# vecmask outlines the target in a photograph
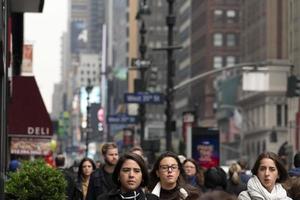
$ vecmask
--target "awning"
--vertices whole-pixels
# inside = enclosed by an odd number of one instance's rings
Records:
[[[12,97],[9,103],[8,110],[8,132],[9,136],[19,136],[42,137],[51,137],[53,134],[53,129],[50,117],[47,111],[38,87],[35,78],[32,76],[25,76],[27,77],[19,76],[13,77],[12,90]]]

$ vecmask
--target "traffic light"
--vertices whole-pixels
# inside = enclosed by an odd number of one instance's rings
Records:
[[[287,91],[286,95],[287,97],[291,97],[300,96],[300,78],[294,75],[292,75],[288,77],[287,82]]]
[[[157,67],[153,67],[153,69],[152,67],[149,73],[148,82],[148,84],[147,84],[149,88],[154,88],[152,89],[156,88],[157,84],[158,76],[158,69]]]
[[[105,112],[103,107],[100,107],[97,113],[98,122],[98,126],[97,129],[99,132],[103,132],[104,130],[105,113]]]

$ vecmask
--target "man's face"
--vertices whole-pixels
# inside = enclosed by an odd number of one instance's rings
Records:
[[[110,148],[104,156],[105,162],[106,164],[111,166],[115,166],[119,158],[118,149],[116,148]]]

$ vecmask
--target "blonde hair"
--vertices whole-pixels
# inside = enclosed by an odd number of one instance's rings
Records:
[[[235,163],[231,164],[231,165],[228,172],[229,172],[229,177],[231,181],[235,184],[239,184],[240,182],[240,178],[241,166],[239,164]]]

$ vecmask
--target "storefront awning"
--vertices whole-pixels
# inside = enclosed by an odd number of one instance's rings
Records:
[[[51,137],[53,134],[53,129],[50,117],[48,113],[44,103],[35,79],[33,76],[16,76],[13,78],[12,89],[12,97],[9,102],[8,111],[8,132],[9,136],[18,136],[41,137]]]

